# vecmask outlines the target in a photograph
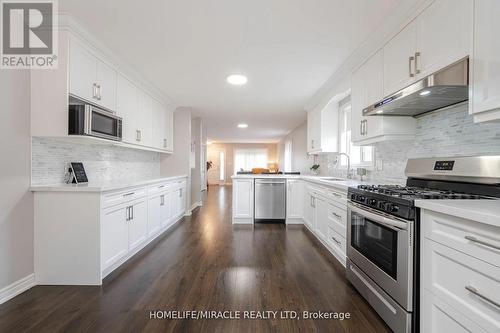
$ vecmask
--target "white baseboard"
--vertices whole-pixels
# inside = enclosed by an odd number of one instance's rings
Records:
[[[191,212],[198,207],[201,207],[202,205],[202,201],[198,201],[198,202],[193,203],[190,210]]]
[[[25,277],[0,290],[0,305],[8,301],[18,295],[31,288],[35,286],[35,280],[34,273],[33,273]]]

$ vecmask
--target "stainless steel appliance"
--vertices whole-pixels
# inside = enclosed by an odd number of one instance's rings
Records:
[[[418,332],[419,250],[419,211],[413,203],[418,199],[500,199],[500,156],[484,156],[482,157],[463,157],[410,159],[407,164],[405,173],[408,178],[406,186],[386,185],[372,186],[364,185],[348,189],[347,267],[346,273],[348,279],[367,300],[394,332]]]
[[[68,135],[81,135],[90,136],[117,141],[122,141],[122,118],[116,115],[114,112],[105,110],[89,104],[69,104],[68,131]]]
[[[255,207],[254,216],[255,222],[271,221],[278,222],[284,222],[286,209],[286,180],[277,178],[264,179],[258,177],[255,181]]]
[[[468,84],[468,59],[464,59],[420,80],[409,86],[399,91],[364,109],[363,116],[416,116],[428,112],[439,109],[468,100],[469,89]]]

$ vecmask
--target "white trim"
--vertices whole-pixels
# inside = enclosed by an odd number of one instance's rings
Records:
[[[35,286],[35,280],[34,273],[29,275],[16,281],[10,285],[0,290],[0,305],[8,301],[18,295],[31,288]]]
[[[193,203],[190,209],[191,212],[198,207],[201,207],[202,205],[202,201],[198,201],[198,202]]]

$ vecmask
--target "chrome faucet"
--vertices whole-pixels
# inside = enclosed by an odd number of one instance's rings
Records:
[[[342,153],[338,153],[338,156],[346,156],[347,160],[347,173],[346,178],[348,179],[352,179],[351,169],[350,160],[350,156],[348,154],[344,153],[340,152]]]

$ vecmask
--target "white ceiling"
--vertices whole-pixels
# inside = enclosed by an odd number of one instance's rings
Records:
[[[126,0],[59,0],[60,9],[70,14],[102,42],[156,85],[178,105],[192,107],[195,114],[203,117],[208,137],[213,140],[231,142],[269,142],[278,140],[306,119],[304,105],[345,60],[402,0],[235,0],[152,0],[146,1]],[[231,86],[224,80],[230,73],[242,73],[248,76],[248,84],[244,86]],[[239,129],[235,126],[241,122],[249,123],[248,129]]]

